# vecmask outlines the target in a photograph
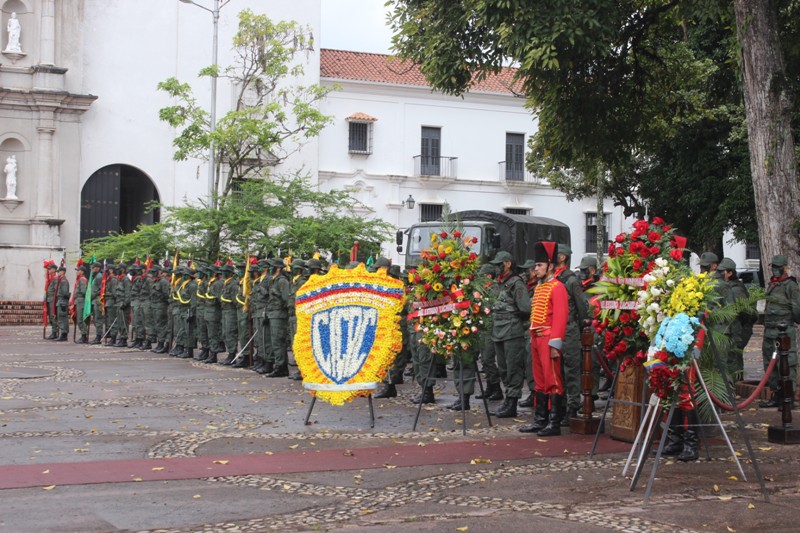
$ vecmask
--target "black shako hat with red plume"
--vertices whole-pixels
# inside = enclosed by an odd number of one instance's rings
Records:
[[[537,263],[555,263],[557,248],[557,243],[550,241],[539,241],[534,244],[534,261]]]

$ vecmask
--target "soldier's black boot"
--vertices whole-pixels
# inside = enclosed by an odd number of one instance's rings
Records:
[[[578,416],[578,407],[571,407],[564,409],[563,406],[566,402],[566,397],[562,397],[562,414],[561,427],[569,427],[570,423],[570,419]]]
[[[57,339],[57,335],[55,332],[51,332],[51,334],[44,339],[49,340],[55,340]]]
[[[537,435],[542,437],[551,436],[556,436],[561,434],[561,417],[563,412],[561,405],[563,397],[557,394],[551,394],[549,397],[550,404],[548,424],[544,428],[537,432]]]
[[[289,380],[298,381],[303,381],[302,374],[298,371],[290,374],[288,377]]]
[[[455,411],[460,411],[462,408],[462,398],[460,395],[454,402],[446,407],[447,409]],[[466,393],[463,397],[463,407],[465,411],[470,410],[470,395]]]
[[[169,349],[168,355],[173,356],[177,356],[177,355],[181,348],[180,346],[176,344],[170,351]]]
[[[518,407],[528,408],[529,407],[533,407],[534,404],[533,393],[530,393],[526,398],[518,402]]]
[[[101,337],[100,335],[96,335],[96,337],[88,344],[95,345],[101,344]]]
[[[114,347],[114,346],[116,343],[116,335],[110,337],[109,338],[108,336],[106,346],[109,347]]]
[[[193,348],[188,348],[190,349],[184,349],[182,353],[177,356],[178,357],[184,359],[186,359],[193,358],[194,354]]]
[[[274,371],[274,363],[269,361],[268,361],[266,362],[265,362],[263,367],[263,371],[261,371],[258,373],[268,375]]]
[[[494,413],[494,416],[498,418],[512,418],[517,416],[517,410],[518,398],[506,398],[506,402],[503,407]]]
[[[431,404],[435,403],[435,398],[433,388],[433,386],[429,386],[424,389],[420,395],[414,398],[414,403]]]
[[[223,360],[218,363],[221,365],[227,366],[231,365],[235,357],[235,353],[228,353],[228,354]]]
[[[120,338],[115,342],[114,347],[125,348],[127,348],[127,339]]]
[[[670,456],[677,456],[683,451],[684,443],[684,424],[683,420],[684,414],[684,410],[676,408],[673,413],[673,417],[667,430],[667,441],[661,455]]]
[[[549,421],[548,396],[547,394],[540,392],[535,392],[534,418],[533,423],[519,428],[519,431],[525,433],[537,433],[546,427]]]
[[[483,394],[476,395],[475,398],[481,400],[485,398],[490,401],[495,401],[504,399],[504,397],[500,383],[493,384],[489,383],[485,389]]]
[[[283,364],[274,368],[274,370],[265,376],[272,378],[283,377],[288,377],[289,373],[287,364]]]
[[[77,344],[86,344],[88,343],[87,336],[82,334],[75,342]]]
[[[217,353],[212,351],[210,351],[206,359],[205,358],[202,362],[206,364],[213,364],[217,362]]]
[[[397,392],[395,384],[383,384],[382,388],[372,397],[378,399],[392,398],[397,397]]]
[[[151,346],[152,346],[151,342],[148,340],[143,340],[138,348],[141,351],[147,351],[151,350]]]
[[[247,358],[243,354],[239,359],[232,363],[231,367],[234,368],[246,368],[248,367]]]
[[[134,339],[128,346],[128,348],[134,349],[139,347],[141,344],[141,339]]]
[[[687,426],[683,430],[683,448],[677,459],[685,462],[698,460],[699,456],[699,446],[698,429],[699,421],[696,409],[691,409],[685,412]]]
[[[156,350],[155,348],[154,353],[160,354],[167,353],[167,345],[163,342],[159,342],[157,345]]]
[[[202,348],[202,350],[197,354],[193,356],[193,359],[197,361],[202,361],[208,356],[208,352],[209,352],[208,348]]]
[[[68,334],[66,333],[61,333],[61,334],[57,340],[57,341],[62,342],[67,341],[68,339]]]

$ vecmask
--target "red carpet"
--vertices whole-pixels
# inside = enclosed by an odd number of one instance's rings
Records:
[[[25,465],[0,465],[0,489],[129,482],[193,479],[222,476],[278,474],[383,468],[387,465],[402,467],[445,464],[469,463],[474,459],[482,459],[497,463],[504,461],[549,457],[584,455],[589,454],[594,435],[566,435],[543,439],[528,437],[498,440],[474,441],[396,445],[367,448],[290,451],[267,454],[246,454],[164,459],[115,460]],[[631,445],[602,436],[598,444],[597,453],[628,452]]]

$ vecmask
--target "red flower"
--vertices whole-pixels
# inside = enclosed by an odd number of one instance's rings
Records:
[[[419,274],[415,274],[414,277],[414,281],[415,283],[419,283],[421,282],[421,278]]]
[[[637,220],[637,221],[633,223],[633,227],[642,232],[646,232],[648,230],[649,226],[649,222],[645,220]]]
[[[625,253],[624,249],[620,247],[619,246],[616,250],[616,255],[621,255]]]
[[[441,238],[447,238],[448,234],[447,232],[441,232],[440,235]]]
[[[625,233],[621,233],[616,236],[615,240],[617,243],[621,243],[625,240],[626,236],[626,234]]]
[[[453,237],[458,238],[462,235],[460,231],[454,231],[453,233]]]
[[[656,216],[657,217],[653,217],[652,222],[654,224],[658,225],[662,225],[664,222],[665,221],[661,218]],[[663,231],[667,231],[665,227]]]
[[[441,270],[441,266],[437,263],[438,264],[434,264],[432,267],[433,272],[438,272]]]
[[[650,258],[651,253],[650,249],[646,247],[643,247],[639,253],[639,254],[642,258],[647,259],[649,256]]]
[[[643,262],[639,259],[635,259],[633,263],[633,269],[638,272],[641,271],[643,264]]]
[[[626,323],[630,322],[631,318],[630,314],[628,313],[622,313],[619,317],[619,321],[622,323]]]
[[[609,246],[608,250],[607,252],[610,257],[614,257],[616,249],[614,243],[610,243]]]
[[[653,246],[649,248],[651,254],[653,255],[657,255],[660,253],[661,249],[657,246]]]
[[[667,232],[671,230],[672,229],[670,225],[665,225],[663,226],[662,227],[662,231]]]
[[[650,232],[649,232],[647,236],[650,241],[654,243],[658,242],[660,240],[661,236],[658,232],[652,231]]]
[[[630,326],[626,326],[622,330],[624,335],[629,337],[633,336],[634,331],[632,327]]]
[[[470,252],[469,256],[469,260],[473,261],[474,260],[478,257],[476,253],[472,252]]]
[[[683,259],[683,254],[681,250],[677,249],[673,249],[670,251],[670,255],[675,261],[679,261]]]
[[[621,340],[614,349],[614,351],[620,354],[624,353],[628,348],[628,344],[626,340]]]

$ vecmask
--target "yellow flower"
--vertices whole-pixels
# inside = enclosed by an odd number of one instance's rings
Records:
[[[440,283],[437,282],[432,285],[433,290],[437,292],[440,292],[442,289],[443,288],[441,283]]]

